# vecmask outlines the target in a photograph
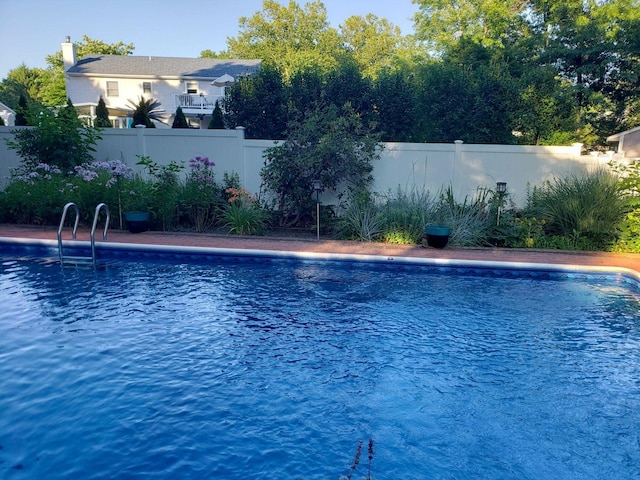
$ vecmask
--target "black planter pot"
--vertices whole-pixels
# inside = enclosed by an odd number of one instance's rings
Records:
[[[449,239],[450,231],[450,227],[444,226],[426,226],[425,231],[426,236],[428,245],[435,248],[444,248],[447,244]]]
[[[149,230],[149,224],[150,216],[149,212],[135,212],[125,212],[125,221],[128,230],[132,233],[140,233]]]

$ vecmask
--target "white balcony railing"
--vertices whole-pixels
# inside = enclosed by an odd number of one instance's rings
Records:
[[[186,94],[181,94],[176,96],[176,108],[180,106],[185,114],[211,114],[215,106],[215,102],[222,97],[216,97],[211,99],[201,94],[200,95]]]

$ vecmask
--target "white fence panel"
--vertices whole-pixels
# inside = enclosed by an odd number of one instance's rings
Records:
[[[435,195],[443,188],[451,186],[457,198],[462,199],[466,195],[473,195],[479,187],[494,188],[497,181],[507,182],[511,198],[521,207],[526,199],[528,185],[535,186],[552,177],[560,177],[570,173],[578,173],[602,164],[609,157],[581,156],[579,144],[567,147],[514,146],[466,144],[457,141],[452,144],[386,143],[381,153],[381,159],[374,163],[374,190],[381,193],[394,192],[398,189],[426,189]],[[173,161],[187,165],[189,160],[197,156],[206,156],[215,162],[219,181],[225,171],[238,173],[243,187],[253,194],[259,193],[261,184],[260,171],[264,164],[263,151],[276,143],[270,140],[248,140],[244,138],[244,129],[228,130],[154,129],[137,128],[133,129],[105,129],[93,157],[97,159],[119,159],[138,170],[136,164],[141,156],[148,156],[160,165],[166,165]],[[5,139],[11,139],[13,127],[0,127],[0,185],[5,185],[11,169],[19,165],[20,160],[14,151],[7,148]],[[331,195],[327,193],[324,201],[331,202]]]

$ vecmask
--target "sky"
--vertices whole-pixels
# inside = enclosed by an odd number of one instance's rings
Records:
[[[6,78],[8,72],[24,63],[29,68],[47,68],[45,57],[61,49],[60,45],[68,35],[74,43],[81,41],[84,35],[109,44],[121,42],[134,44],[133,56],[198,57],[203,50],[221,51],[226,49],[226,38],[239,36],[239,17],[249,17],[262,10],[263,0],[108,0],[0,0],[0,79]],[[337,29],[349,16],[372,13],[387,20],[401,29],[403,35],[413,33],[413,16],[419,9],[411,0],[321,0],[326,8],[330,26]],[[303,6],[308,0],[297,0],[298,5]],[[289,0],[277,0],[284,5],[288,5]]]

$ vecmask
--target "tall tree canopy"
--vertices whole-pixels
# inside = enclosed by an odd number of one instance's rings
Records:
[[[272,0],[264,0],[262,12],[257,12],[253,16],[239,18],[240,32],[237,38],[229,38],[226,56],[238,58],[261,58],[264,63],[275,66],[286,79],[301,71],[319,69],[324,72],[331,71],[335,66],[341,50],[340,38],[337,31],[329,26],[326,9],[320,1],[308,2],[302,8],[293,0],[286,6]]]
[[[412,49],[401,33],[400,29],[385,19],[381,19],[371,13],[365,16],[353,16],[346,19],[344,24],[340,26],[340,36],[345,50],[352,55],[364,76],[370,78],[375,79],[383,72],[387,73],[400,67],[403,61],[410,57]]]
[[[466,40],[492,49],[492,61],[499,55],[509,63],[511,74],[521,81],[522,99],[543,99],[544,109],[537,108],[538,119],[549,118],[549,112],[566,113],[566,95],[569,91],[574,97],[573,116],[577,121],[574,125],[574,140],[590,145],[603,144],[607,135],[636,125],[639,120],[640,91],[640,64],[639,60],[640,32],[640,2],[635,0],[455,0],[448,2],[437,0],[413,0],[420,8],[415,17],[417,34],[422,41],[441,54],[451,51]],[[555,86],[550,89],[549,78],[544,79],[535,73],[539,69],[556,73]],[[556,128],[570,128],[570,122],[554,122]]]

